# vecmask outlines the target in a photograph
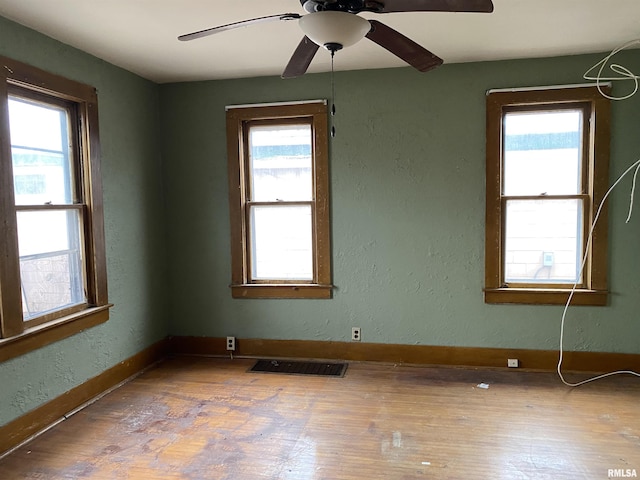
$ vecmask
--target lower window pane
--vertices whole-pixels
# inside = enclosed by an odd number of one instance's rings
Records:
[[[504,270],[505,282],[510,283],[582,283],[578,275],[583,253],[582,201],[578,199],[567,199],[563,200],[508,200],[506,206],[506,224]]]
[[[46,211],[20,211],[17,216],[23,310],[23,320],[27,320],[60,309],[86,302],[80,228],[80,212],[76,210],[48,210]]]
[[[311,206],[251,206],[251,280],[300,280],[309,281],[313,279],[312,234]]]

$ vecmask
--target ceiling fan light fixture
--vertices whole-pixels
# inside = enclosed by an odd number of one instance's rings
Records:
[[[299,21],[299,25],[307,37],[312,41],[318,45],[333,51],[353,45],[363,38],[371,30],[371,25],[368,20],[351,13],[336,11],[320,11],[304,15]]]

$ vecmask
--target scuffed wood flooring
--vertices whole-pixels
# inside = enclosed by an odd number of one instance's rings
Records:
[[[640,378],[618,376],[574,389],[562,385],[555,374],[516,371],[439,368],[352,363],[343,378],[249,373],[253,360],[182,357],[170,359],[94,403],[0,461],[0,479],[215,479],[238,480],[283,479],[287,480],[388,479],[571,479],[607,479],[612,468],[640,474]],[[484,382],[489,388],[477,387]]]

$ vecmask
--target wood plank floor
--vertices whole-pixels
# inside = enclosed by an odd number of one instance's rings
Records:
[[[282,479],[326,480],[347,479],[608,479],[612,473],[640,473],[640,380],[633,377],[615,377],[574,389],[562,385],[555,374],[517,371],[414,367],[360,363],[350,364],[344,378],[249,373],[253,360],[183,357],[170,359],[111,393],[0,461],[0,479],[227,479],[231,480]],[[484,382],[489,388],[478,388]]]

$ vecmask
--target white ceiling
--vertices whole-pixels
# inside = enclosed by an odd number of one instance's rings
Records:
[[[210,27],[255,17],[291,12],[305,14],[298,0],[0,0],[0,15],[159,83],[272,75],[280,75],[303,35],[296,21],[258,24],[187,42],[179,42],[176,36]],[[640,36],[640,0],[493,0],[495,8],[493,14],[463,13],[423,13],[361,14],[383,22],[406,35],[444,59],[445,63],[550,56],[608,51]],[[375,43],[365,40],[336,54],[335,63],[336,70],[400,67],[406,65]],[[321,48],[310,66],[309,72],[324,72],[330,70],[330,55]]]

